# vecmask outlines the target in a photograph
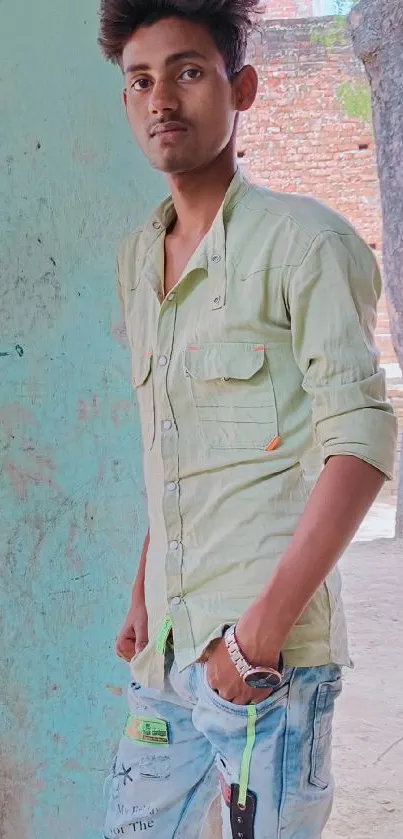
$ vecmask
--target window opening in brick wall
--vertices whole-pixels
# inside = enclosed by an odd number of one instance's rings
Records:
[[[369,144],[367,143],[362,143],[361,145],[360,143],[358,147],[360,151],[367,150],[369,149]]]

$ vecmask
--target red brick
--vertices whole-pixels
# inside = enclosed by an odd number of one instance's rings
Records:
[[[306,17],[311,17],[313,13],[312,9],[313,5],[312,0],[267,0],[265,17],[281,19],[285,18]]]

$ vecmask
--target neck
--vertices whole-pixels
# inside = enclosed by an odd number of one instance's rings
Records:
[[[170,176],[169,183],[177,217],[175,228],[175,233],[183,239],[199,239],[207,234],[213,223],[222,204],[237,167],[233,149],[227,148],[217,159],[206,167],[183,174]]]

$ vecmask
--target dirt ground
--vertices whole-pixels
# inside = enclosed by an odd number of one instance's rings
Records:
[[[356,669],[345,674],[345,686],[336,716],[334,738],[334,771],[337,783],[337,793],[333,817],[323,839],[403,839],[403,542],[382,539],[373,541],[355,542],[343,559],[344,594],[350,630],[351,650]],[[385,517],[379,509],[374,511],[373,520],[362,529],[361,537],[369,538],[377,516],[385,523]]]

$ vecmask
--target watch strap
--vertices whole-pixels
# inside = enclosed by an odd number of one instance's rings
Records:
[[[278,678],[280,684],[283,679],[284,671],[284,663],[281,654],[278,668],[255,666],[248,662],[241,650],[236,637],[236,624],[227,629],[224,636],[227,649],[230,659],[235,666],[239,674],[245,682],[248,677],[255,675],[258,677],[260,673],[271,674]]]
[[[236,628],[234,624],[225,632],[225,642],[231,661],[232,661],[241,677],[244,678],[246,675],[252,668],[251,664],[244,657],[236,639]]]

